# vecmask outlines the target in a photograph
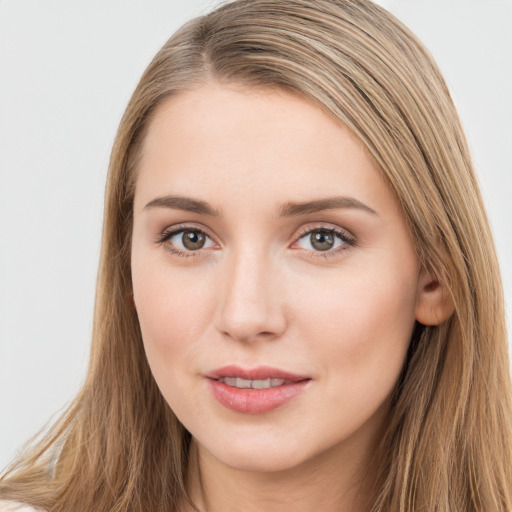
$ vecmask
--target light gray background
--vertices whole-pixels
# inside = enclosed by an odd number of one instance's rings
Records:
[[[134,0],[0,0],[0,469],[12,458],[21,445],[70,400],[83,380],[88,357],[101,225],[103,190],[110,149],[121,114],[144,68],[157,50],[184,21],[209,9],[216,1]],[[512,87],[512,0],[383,0],[379,1],[412,28],[431,50],[444,72],[466,128],[494,232],[502,266],[508,304],[509,326],[512,313]]]

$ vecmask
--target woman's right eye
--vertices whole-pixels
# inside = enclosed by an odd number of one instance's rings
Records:
[[[195,228],[181,228],[179,229],[170,231],[164,233],[160,241],[165,244],[170,251],[178,254],[187,256],[194,252],[204,249],[212,248],[215,245],[212,239],[202,230]]]

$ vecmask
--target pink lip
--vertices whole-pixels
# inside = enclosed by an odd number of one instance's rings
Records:
[[[260,414],[268,412],[284,405],[302,392],[311,380],[309,377],[298,375],[275,368],[264,366],[251,369],[245,369],[231,364],[215,370],[205,375],[210,389],[215,399],[225,407],[236,412],[248,414]],[[216,379],[225,377],[237,377],[251,380],[280,379],[286,381],[283,385],[264,389],[240,389],[226,384]]]
[[[280,379],[293,382],[301,381],[309,378],[310,377],[290,373],[277,368],[262,366],[250,369],[246,369],[235,365],[228,365],[212,371],[205,376],[208,378],[213,379],[217,379],[225,377],[238,377],[251,380],[262,380],[270,378]]]

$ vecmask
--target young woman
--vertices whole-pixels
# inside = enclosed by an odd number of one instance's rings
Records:
[[[4,511],[19,503],[49,511],[339,511],[509,511],[511,507],[510,386],[502,292],[497,261],[463,133],[446,85],[430,56],[410,32],[384,10],[365,0],[237,0],[187,24],[167,42],[146,70],[125,112],[113,149],[107,188],[104,230],[91,361],[86,383],[70,408],[45,437],[11,466],[0,481]]]

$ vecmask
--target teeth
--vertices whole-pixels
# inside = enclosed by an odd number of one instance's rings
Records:
[[[241,389],[265,389],[273,387],[277,387],[283,385],[286,381],[283,379],[270,378],[262,380],[252,380],[240,378],[230,377],[225,377],[217,379],[221,382],[227,385]]]
[[[257,389],[265,389],[270,388],[271,384],[271,378],[264,380],[253,380],[251,386],[252,388]]]
[[[236,387],[239,388],[244,389],[251,388],[251,381],[249,380],[244,379],[240,378],[236,378]]]

